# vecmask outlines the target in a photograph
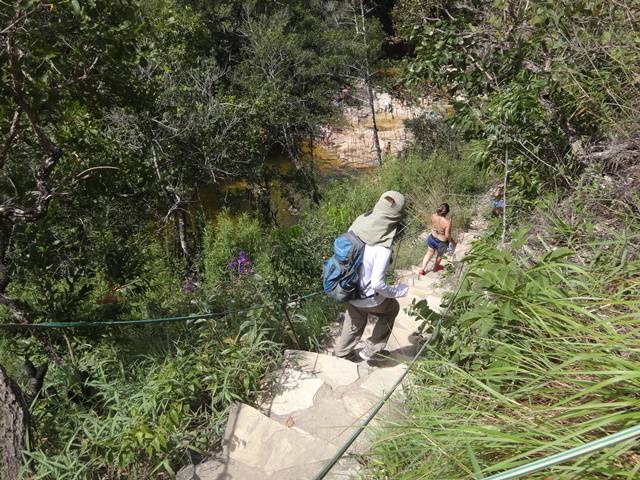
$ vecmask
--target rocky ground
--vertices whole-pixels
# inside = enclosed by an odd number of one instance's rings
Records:
[[[324,158],[335,161],[337,158],[339,164],[353,168],[376,166],[377,162],[372,125],[372,117],[370,109],[364,90],[350,95],[356,96],[359,101],[357,106],[349,105],[348,98],[344,100],[342,108],[344,121],[340,124],[326,125],[322,128],[322,133],[316,153],[321,162]],[[400,153],[411,139],[411,134],[404,122],[424,114],[438,114],[443,107],[439,104],[435,104],[429,99],[425,98],[414,104],[410,104],[402,100],[392,97],[388,92],[374,92],[374,104],[380,145],[383,155],[396,155]]]

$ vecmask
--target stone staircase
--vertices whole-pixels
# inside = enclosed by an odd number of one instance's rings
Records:
[[[441,274],[432,272],[422,277],[417,276],[418,266],[408,270],[396,270],[399,282],[410,285],[409,294],[399,300],[401,308],[387,346],[389,357],[379,361],[356,363],[332,356],[331,345],[322,353],[292,350],[286,351],[283,366],[274,374],[273,388],[269,395],[259,400],[256,407],[243,404],[236,404],[230,413],[222,443],[222,451],[215,457],[199,465],[186,467],[177,474],[177,480],[312,480],[383,396],[388,393],[407,368],[406,362],[412,359],[420,348],[420,336],[415,333],[421,323],[405,313],[405,308],[414,300],[426,300],[433,311],[440,311],[443,294],[447,291]],[[349,480],[358,478],[362,467],[358,460],[366,452],[371,440],[371,430],[367,428],[325,478],[333,480]],[[380,419],[389,418],[401,410],[403,390],[402,384],[377,416],[374,425],[380,426]],[[465,255],[479,231],[473,229],[461,236],[453,260],[454,264]],[[369,336],[374,324],[370,322],[362,338]]]

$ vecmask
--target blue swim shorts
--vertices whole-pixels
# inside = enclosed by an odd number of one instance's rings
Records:
[[[446,253],[449,243],[448,241],[443,241],[436,238],[431,234],[430,234],[427,240],[427,245],[438,253],[438,255],[443,255]]]

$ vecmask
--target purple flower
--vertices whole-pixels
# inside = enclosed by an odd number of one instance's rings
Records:
[[[193,293],[195,290],[195,285],[193,281],[192,277],[187,277],[184,281],[182,287],[182,292],[185,293]]]
[[[228,264],[228,270],[235,271],[242,275],[254,274],[254,271],[251,259],[245,251],[241,250],[236,258],[232,258]]]

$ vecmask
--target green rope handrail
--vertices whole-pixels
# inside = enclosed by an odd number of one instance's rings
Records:
[[[0,328],[37,329],[72,328],[138,325],[176,322],[193,320],[218,318],[233,314],[244,313],[262,308],[282,305],[282,302],[273,302],[266,304],[262,304],[242,309],[213,312],[183,316],[137,319],[117,321],[112,320],[108,321],[89,321],[45,322],[33,324],[11,323],[6,323],[0,324]],[[295,297],[292,301],[302,300],[322,293],[322,290],[305,295]]]
[[[486,478],[483,480],[512,480],[550,467],[594,452],[640,436],[640,424],[632,427],[582,445],[512,469]]]

